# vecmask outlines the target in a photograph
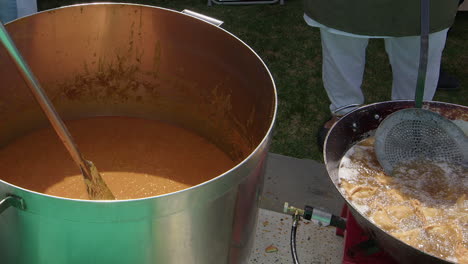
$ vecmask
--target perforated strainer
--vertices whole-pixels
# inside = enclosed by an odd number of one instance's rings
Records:
[[[435,161],[441,161],[456,164],[468,165],[468,141],[466,136],[462,130],[452,122],[438,114],[428,110],[413,108],[408,108],[396,112],[390,115],[381,123],[376,132],[375,148],[377,157],[385,172],[391,174],[395,166],[404,161],[408,161],[416,159],[427,159]]]
[[[435,161],[443,161],[448,163],[468,165],[468,140],[465,134],[459,127],[449,120],[438,114],[428,110],[422,109],[422,102],[426,75],[428,51],[429,19],[429,0],[421,0],[421,41],[420,58],[415,100],[415,108],[408,108],[393,113],[383,120],[376,131],[374,148],[378,159],[385,172],[391,176],[394,167],[400,163],[418,159],[423,159]]]

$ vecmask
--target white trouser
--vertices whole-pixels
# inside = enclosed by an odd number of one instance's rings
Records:
[[[325,89],[331,102],[330,109],[333,113],[335,109],[352,104],[364,104],[364,96],[361,87],[365,65],[366,50],[369,38],[361,38],[331,33],[321,27],[322,53],[323,58],[322,71],[322,76]],[[384,38],[386,51],[392,68],[393,80],[391,99],[396,100],[407,99],[414,100],[419,64],[419,60],[420,40],[419,36]],[[432,100],[436,90],[439,76],[441,58],[446,39],[448,29],[429,34],[429,51],[424,96],[423,100]],[[345,114],[354,109],[350,108],[342,111],[336,114]]]
[[[4,23],[10,22],[12,20],[37,12],[37,0],[0,0],[0,20]]]

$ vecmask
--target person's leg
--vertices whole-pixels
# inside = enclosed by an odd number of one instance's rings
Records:
[[[322,54],[323,59],[322,64],[322,78],[324,87],[331,102],[330,109],[333,114],[332,118],[326,122],[318,132],[317,141],[319,148],[322,149],[326,135],[333,124],[338,120],[340,115],[344,115],[355,108],[347,108],[341,111],[335,111],[339,108],[355,104],[363,104],[364,98],[361,87],[365,65],[365,57],[368,40],[367,38],[358,38],[330,33],[321,28]]]
[[[37,0],[16,0],[17,2],[18,13],[18,17],[22,17],[28,15],[30,15],[37,12]]]
[[[398,100],[405,99],[414,100],[419,64],[420,36],[410,36],[412,37],[389,38],[385,40],[385,46],[392,69],[393,77],[392,96],[392,100]],[[426,75],[424,96],[423,100],[427,101],[432,99],[436,91],[439,75],[442,52],[444,48],[448,29],[429,34],[429,46],[427,70]]]
[[[333,113],[338,108],[353,104],[364,104],[364,98],[361,87],[365,65],[365,60],[366,50],[368,42],[368,38],[358,38],[330,33],[321,28],[322,54],[323,58],[322,71],[323,84],[331,102],[330,109]],[[345,114],[353,109],[348,109],[336,114]]]
[[[16,0],[0,0],[0,20],[4,23],[6,23],[11,21],[17,18],[17,5]]]

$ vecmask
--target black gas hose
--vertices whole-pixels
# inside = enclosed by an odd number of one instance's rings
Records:
[[[290,205],[286,202],[284,203],[283,212],[286,213],[292,213],[293,220],[291,229],[290,244],[291,252],[294,264],[299,264],[296,247],[296,235],[297,231],[298,223],[301,219],[301,217],[307,220],[317,220],[320,226],[332,226],[337,227],[343,230],[347,229],[346,228],[346,219],[342,218],[312,207],[306,205],[304,209],[300,209]]]
[[[299,216],[297,215],[293,215],[293,221],[291,229],[291,233],[290,242],[291,252],[294,264],[299,264],[296,247],[296,235],[299,218]]]

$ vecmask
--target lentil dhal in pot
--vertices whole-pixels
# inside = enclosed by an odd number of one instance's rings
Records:
[[[121,117],[96,117],[65,122],[83,154],[97,165],[104,179],[117,199],[134,199],[154,196],[178,191],[199,184],[219,175],[233,167],[234,163],[227,155],[206,139],[190,131],[177,126],[162,122],[139,118]],[[51,127],[35,130],[0,149],[0,168],[3,180],[24,188],[50,195],[76,199],[88,199],[84,183],[80,172],[67,153],[65,148]]]

